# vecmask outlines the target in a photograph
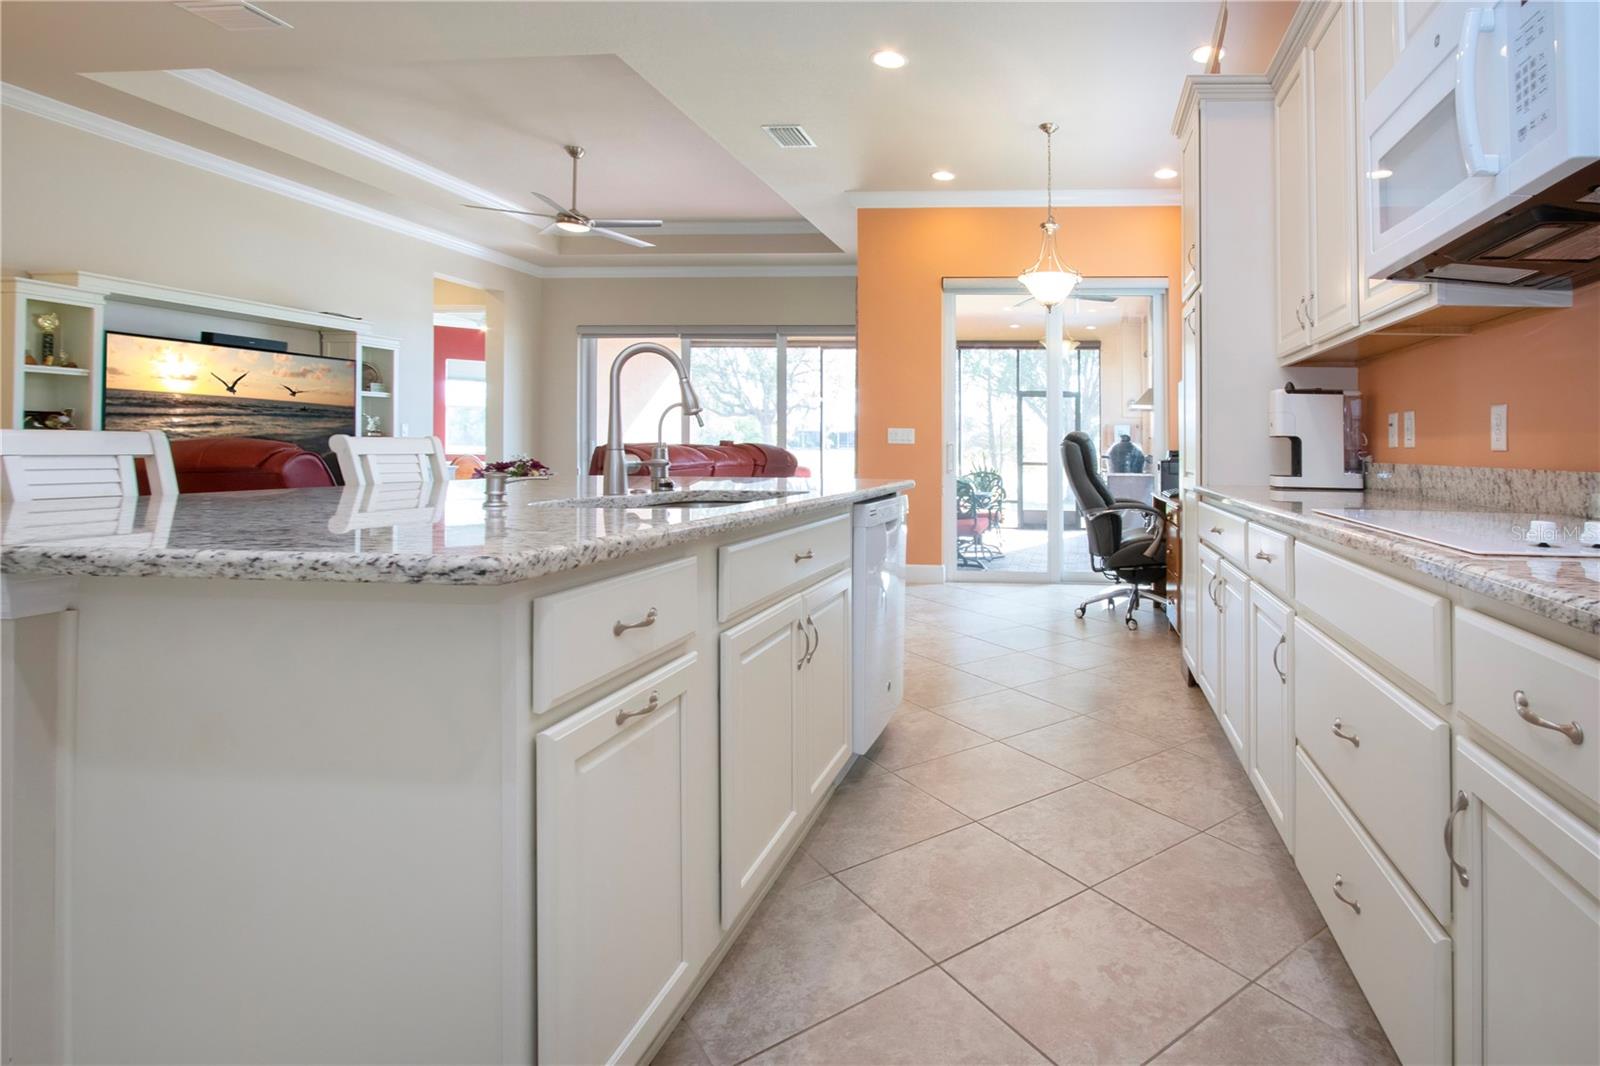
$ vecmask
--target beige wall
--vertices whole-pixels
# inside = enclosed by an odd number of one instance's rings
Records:
[[[0,267],[6,274],[78,270],[307,309],[359,315],[378,333],[402,341],[399,422],[414,434],[429,432],[432,424],[432,316],[435,275],[472,283],[497,296],[488,321],[501,338],[503,395],[516,399],[501,416],[506,451],[527,450],[534,394],[540,280],[17,111],[0,110]]]
[[[853,326],[855,319],[855,279],[851,277],[815,278],[651,279],[549,279],[544,282],[541,339],[540,391],[534,437],[539,456],[559,472],[578,469],[577,408],[579,377],[579,330],[585,327],[638,327],[647,335],[650,327],[769,326]]]

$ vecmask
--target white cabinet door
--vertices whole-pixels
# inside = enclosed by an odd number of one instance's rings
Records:
[[[1182,293],[1185,300],[1201,285],[1200,266],[1200,120],[1197,116],[1190,124],[1181,142],[1181,164],[1180,171],[1181,191]]]
[[[795,782],[796,668],[802,648],[799,623],[804,616],[802,598],[796,595],[720,635],[720,753],[722,829],[721,914],[724,928],[729,928],[784,852],[801,821],[795,801],[800,792]]]
[[[808,589],[803,596],[803,656],[798,659],[795,750],[796,808],[802,818],[815,808],[849,760],[851,751],[851,575],[848,571]]]
[[[1185,488],[1193,488],[1200,481],[1201,415],[1202,388],[1200,362],[1201,294],[1196,292],[1184,305],[1180,336],[1181,344],[1180,450],[1181,482]]]
[[[1247,639],[1249,582],[1245,574],[1225,560],[1221,560],[1217,597],[1220,604],[1221,666],[1219,719],[1226,736],[1243,766],[1249,764],[1247,745],[1248,734],[1249,644]]]
[[[1290,678],[1294,666],[1290,642],[1292,610],[1254,581],[1250,591],[1248,639],[1250,649],[1248,739],[1248,775],[1266,811],[1292,855],[1293,851],[1295,773],[1294,752],[1295,747]]]
[[[636,1062],[685,994],[702,959],[692,957],[689,904],[711,888],[691,883],[696,874],[684,861],[686,835],[697,831],[684,820],[692,784],[686,772],[689,718],[709,711],[704,694],[689,689],[693,652],[540,732],[535,740],[537,989],[539,1061],[550,1063]]]
[[[1199,648],[1199,613],[1205,597],[1205,580],[1201,575],[1198,553],[1198,538],[1195,526],[1198,512],[1198,498],[1193,492],[1184,492],[1181,513],[1182,579],[1180,625],[1181,645],[1186,664],[1191,674],[1196,676],[1200,671]]]
[[[1199,616],[1197,630],[1197,657],[1199,669],[1196,681],[1215,711],[1220,705],[1221,649],[1221,611],[1217,587],[1219,582],[1221,561],[1218,553],[1201,543],[1198,547],[1199,577],[1197,589],[1197,610]]]
[[[1310,275],[1311,247],[1308,92],[1305,55],[1299,55],[1276,94],[1274,104],[1274,185],[1276,193],[1275,238],[1276,251],[1275,346],[1280,357],[1295,352],[1309,344],[1306,304],[1311,292]]]
[[[1458,812],[1452,812],[1454,859],[1461,867],[1454,882],[1456,1062],[1463,1064],[1513,1062],[1551,1064],[1600,1063],[1600,1028],[1594,1008],[1600,1001],[1600,835],[1473,743],[1457,738],[1454,762]]]
[[[1354,76],[1349,5],[1333,4],[1326,9],[1321,23],[1312,31],[1307,50],[1310,94],[1310,171],[1312,194],[1312,281],[1306,315],[1311,324],[1311,339],[1314,343],[1352,328],[1358,323],[1355,283],[1356,235],[1355,231],[1357,154],[1354,124]]]

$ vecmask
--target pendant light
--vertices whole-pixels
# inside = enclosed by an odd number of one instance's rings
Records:
[[[1081,274],[1062,263],[1055,246],[1055,234],[1059,227],[1054,218],[1051,186],[1053,181],[1052,136],[1059,128],[1056,123],[1046,122],[1038,127],[1046,135],[1047,157],[1047,181],[1046,185],[1047,215],[1041,226],[1043,235],[1039,257],[1035,263],[1018,277],[1034,299],[1048,310],[1063,301],[1081,280]]]

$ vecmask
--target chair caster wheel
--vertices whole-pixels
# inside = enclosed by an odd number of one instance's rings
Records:
[[[1082,606],[1075,609],[1075,617],[1081,620],[1081,619],[1085,618],[1086,612],[1086,608]]]
[[[1139,629],[1139,624],[1137,620],[1130,617],[1125,620],[1126,628],[1131,631]]]

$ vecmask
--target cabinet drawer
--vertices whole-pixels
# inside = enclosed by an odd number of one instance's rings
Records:
[[[723,547],[719,551],[718,621],[727,621],[747,609],[807,582],[813,578],[849,561],[851,552],[851,519],[848,513]]]
[[[1281,595],[1287,596],[1291,594],[1291,553],[1293,540],[1288,536],[1255,523],[1249,523],[1247,529],[1247,568],[1251,577]]]
[[[1457,710],[1464,716],[1592,801],[1600,803],[1600,757],[1595,750],[1600,744],[1600,661],[1570,650],[1468,609],[1455,609],[1454,686]],[[1526,721],[1518,711],[1525,704],[1524,712],[1556,725],[1568,726],[1572,735]]]
[[[1244,519],[1202,502],[1199,507],[1199,524],[1198,531],[1200,539],[1212,545],[1223,555],[1243,566],[1246,556],[1246,523]]]
[[[535,599],[532,628],[532,711],[539,714],[596,683],[616,675],[689,638],[694,631],[697,602],[697,561],[691,557]]]
[[[1451,1061],[1451,940],[1407,887],[1301,750],[1296,764],[1296,864],[1351,969],[1402,1063],[1446,1063]]]
[[[1449,806],[1449,726],[1373,672],[1315,627],[1297,618],[1294,625],[1294,702],[1297,739],[1397,867],[1437,916],[1448,917],[1450,901],[1447,865],[1438,841]]]
[[[1311,546],[1302,542],[1295,547],[1294,570],[1295,597],[1303,607],[1361,645],[1371,658],[1382,662],[1423,687],[1442,704],[1450,701],[1448,600]]]

